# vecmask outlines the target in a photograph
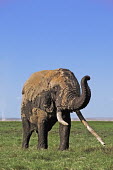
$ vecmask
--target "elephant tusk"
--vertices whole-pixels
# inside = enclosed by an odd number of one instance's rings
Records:
[[[81,121],[91,134],[95,136],[98,141],[104,146],[105,146],[105,144],[102,140],[100,136],[90,127],[85,119],[80,111],[76,111],[77,115]]]
[[[62,124],[63,125],[68,125],[68,123],[63,120],[62,116],[62,112],[60,111],[58,111],[57,114],[57,118],[58,122]]]

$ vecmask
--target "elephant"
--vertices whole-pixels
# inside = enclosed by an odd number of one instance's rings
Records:
[[[85,108],[88,104],[90,100],[91,96],[91,91],[89,87],[87,81],[91,79],[90,78],[89,76],[84,76],[81,81],[81,90],[79,84],[74,74],[70,70],[61,68],[60,69],[50,70],[45,70],[33,73],[30,77],[25,83],[23,87],[22,93],[21,116],[22,120],[23,134],[23,138],[22,147],[24,148],[28,148],[29,146],[29,141],[33,131],[36,131],[38,135],[38,144],[37,148],[40,149],[47,149],[48,147],[48,133],[52,128],[52,127],[58,120],[59,124],[59,131],[60,141],[59,150],[65,150],[69,148],[69,138],[70,134],[71,122],[70,113],[72,112],[76,112],[81,121],[94,136],[99,140],[102,145],[104,145],[104,143],[94,130],[90,127],[80,111],[81,109]]]

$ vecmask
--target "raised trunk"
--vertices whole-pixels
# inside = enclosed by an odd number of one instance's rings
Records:
[[[75,97],[73,101],[72,102],[72,106],[74,107],[74,111],[79,110],[80,110],[86,107],[90,100],[91,96],[91,92],[89,87],[87,81],[91,79],[90,78],[89,76],[84,76],[81,81],[82,95],[81,93],[80,97]]]
[[[71,100],[70,101],[68,106],[70,107],[67,109],[71,109],[73,111],[77,111],[86,107],[89,102],[91,96],[91,92],[89,87],[87,83],[88,80],[90,80],[90,77],[88,76],[84,76],[81,81],[82,94],[78,97],[76,96]],[[60,123],[64,125],[68,125],[68,123],[63,120],[62,116],[62,112],[60,108],[57,108],[57,119],[59,122]]]

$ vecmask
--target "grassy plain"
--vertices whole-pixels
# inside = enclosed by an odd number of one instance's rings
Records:
[[[59,151],[57,150],[59,142],[58,122],[49,133],[49,146],[48,150],[37,150],[37,134],[33,132],[30,142],[30,146],[28,150],[21,149],[22,129],[21,122],[15,121],[11,122],[0,122],[0,170],[58,170],[113,170],[113,122],[101,122],[103,121],[89,122],[89,123],[94,130],[100,135],[106,144],[105,148],[96,140],[94,136],[92,136],[80,122],[72,122],[72,125],[70,139],[70,149],[67,151]]]

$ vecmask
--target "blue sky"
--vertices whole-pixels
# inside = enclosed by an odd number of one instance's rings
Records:
[[[33,72],[49,69],[64,68],[70,69],[76,76],[79,82],[84,75],[90,75],[91,79],[89,83],[92,93],[92,97],[89,104],[82,112],[86,118],[89,117],[113,117],[113,2],[109,0],[83,0],[79,1],[73,0],[22,0],[0,0],[0,117],[5,114],[5,117],[20,117],[21,94],[22,88],[24,83]]]

